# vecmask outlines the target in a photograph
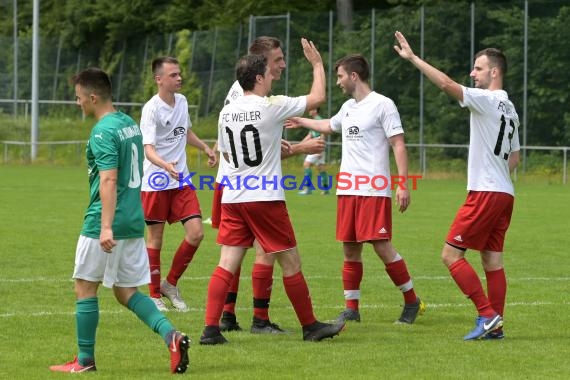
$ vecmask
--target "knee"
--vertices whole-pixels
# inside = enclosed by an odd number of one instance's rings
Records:
[[[361,255],[356,253],[349,252],[345,252],[344,255],[344,261],[348,261],[352,262],[357,261],[361,261]]]
[[[442,262],[445,266],[449,268],[452,264],[456,262],[462,258],[464,254],[463,251],[456,249],[446,244],[443,249],[441,254],[441,258]]]
[[[273,255],[269,255],[263,252],[263,251],[261,252],[256,252],[256,256],[255,261],[256,264],[260,264],[268,266],[273,266],[275,261],[275,259]]]
[[[443,253],[442,252],[441,259],[442,263],[447,267],[448,267],[453,263],[448,256]]]
[[[377,256],[386,264],[393,262],[396,259],[397,253],[389,241],[383,241],[378,243],[374,244],[374,249]]]
[[[146,244],[148,248],[159,249],[162,247],[162,235],[158,236],[148,236]]]
[[[285,262],[281,263],[282,270],[283,274],[283,277],[289,277],[301,272],[301,264],[300,259],[299,261],[295,261]]]
[[[191,245],[196,247],[199,246],[204,237],[204,235],[203,231],[198,231],[190,234],[186,234],[185,238],[187,242]]]
[[[501,252],[497,252],[481,251],[481,257],[482,265],[485,271],[488,272],[503,269],[503,255]]]

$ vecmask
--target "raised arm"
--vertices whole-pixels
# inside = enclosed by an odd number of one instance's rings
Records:
[[[394,46],[395,51],[404,59],[408,60],[426,76],[429,80],[446,93],[451,96],[460,101],[463,101],[463,93],[461,85],[454,81],[445,74],[415,55],[404,36],[401,32],[396,31],[395,36],[399,44]]]
[[[317,108],[326,100],[326,81],[323,61],[319,52],[314,45],[312,41],[309,41],[302,37],[301,42],[303,47],[303,51],[307,59],[311,64],[313,68],[313,81],[310,92],[307,96],[307,100],[306,111]]]

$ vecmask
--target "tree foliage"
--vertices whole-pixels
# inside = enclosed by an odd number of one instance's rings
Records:
[[[289,81],[287,89],[291,95],[306,93],[310,85],[311,73],[298,42],[299,36],[307,36],[316,41],[325,61],[333,61],[348,53],[361,53],[374,62],[372,77],[374,88],[395,100],[406,126],[408,141],[418,141],[420,131],[419,98],[420,75],[417,70],[396,56],[393,49],[395,30],[403,30],[418,55],[420,51],[420,5],[424,5],[425,19],[424,58],[460,83],[470,85],[471,56],[470,1],[431,0],[289,0],[284,2],[264,0],[41,0],[40,5],[40,27],[42,35],[40,91],[42,98],[70,99],[71,95],[65,79],[78,69],[91,65],[102,67],[112,75],[118,101],[145,101],[155,90],[150,70],[150,60],[159,55],[174,55],[180,59],[184,77],[184,91],[191,103],[199,104],[202,114],[217,111],[233,78],[234,63],[247,49],[249,16],[291,15],[290,51],[286,51]],[[522,109],[525,98],[524,77],[524,0],[476,0],[474,51],[490,46],[501,48],[510,60],[506,88],[526,123],[528,145],[570,145],[570,72],[566,67],[570,59],[570,6],[565,0],[533,0],[529,2],[530,14],[528,29],[527,112],[523,114]],[[426,143],[465,143],[469,140],[466,130],[468,113],[424,78],[423,117],[423,136]],[[29,97],[33,1],[17,1],[19,46],[19,98]],[[0,41],[5,50],[0,55],[0,82],[5,90],[0,97],[10,97],[12,87],[9,78],[14,68],[12,58],[13,0],[0,1]],[[342,1],[352,4],[354,10],[352,28],[346,28],[334,17],[334,40],[329,44],[329,13]],[[283,40],[287,33],[270,19],[260,33],[274,34]],[[347,99],[334,87],[331,91],[331,114]],[[371,35],[371,10],[376,9],[375,34]],[[283,80],[274,87],[281,94],[285,85]],[[53,70],[56,61],[68,63]],[[461,154],[447,150],[446,155]]]

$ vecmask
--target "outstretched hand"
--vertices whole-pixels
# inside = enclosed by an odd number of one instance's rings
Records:
[[[301,150],[304,154],[321,154],[324,150],[326,146],[326,142],[323,140],[319,138],[311,138],[306,140],[299,143],[298,144]]]
[[[394,48],[397,53],[403,58],[409,60],[413,58],[414,54],[406,39],[402,33],[396,30],[395,35],[395,36],[399,44],[399,46],[394,44]]]
[[[303,38],[301,38],[301,42],[303,49],[304,54],[308,61],[314,66],[314,65],[319,63],[323,64],[321,56],[319,52],[312,41],[308,41],[307,39]]]
[[[299,117],[291,117],[285,121],[284,126],[287,129],[294,129],[299,128],[304,126],[301,123],[301,118]]]
[[[291,143],[286,140],[282,139],[281,140],[281,153],[286,156],[290,155],[294,152],[293,151]]]

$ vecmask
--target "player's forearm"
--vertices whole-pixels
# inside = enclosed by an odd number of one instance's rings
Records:
[[[400,176],[400,183],[405,183],[408,177],[408,165],[407,150],[404,143],[396,143],[393,147],[394,156],[398,172],[398,176]]]
[[[310,92],[307,96],[307,104],[306,109],[308,110],[317,108],[325,101],[326,97],[326,78],[323,64],[321,62],[313,64],[313,81]]]
[[[417,68],[433,83],[439,88],[449,95],[459,100],[463,100],[463,94],[461,86],[444,73],[420,58],[414,55],[409,61]]]
[[[100,171],[100,179],[99,194],[101,201],[101,229],[112,228],[116,207],[117,197],[117,170]]]
[[[321,119],[303,118],[299,118],[299,122],[302,126],[320,133],[327,134],[331,134],[332,130],[330,126],[330,119]]]
[[[168,170],[167,165],[169,164],[159,156],[156,152],[154,145],[153,145],[148,144],[144,146],[145,157],[154,165],[157,166],[166,170]]]
[[[198,138],[194,132],[190,131],[188,131],[187,142],[187,144],[195,147],[201,150],[205,151],[210,148],[209,147],[209,146],[200,139]]]
[[[511,172],[515,170],[518,166],[520,159],[520,153],[519,151],[515,151],[510,153],[508,161],[509,171]]]

